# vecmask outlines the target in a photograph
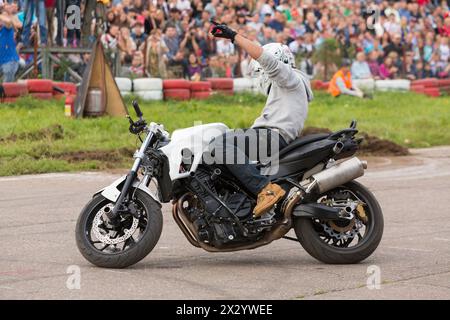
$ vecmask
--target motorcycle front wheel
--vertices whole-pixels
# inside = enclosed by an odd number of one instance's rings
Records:
[[[381,240],[384,227],[384,222],[381,208],[376,198],[368,189],[358,182],[353,181],[334,189],[318,197],[317,202],[340,208],[352,208],[353,219],[345,221],[322,221],[318,219],[308,218],[303,217],[294,219],[294,229],[298,239],[305,250],[313,257],[322,262],[329,264],[352,264],[360,262],[370,256],[377,248]]]
[[[160,205],[150,196],[141,190],[134,189],[130,191],[133,195],[132,204],[134,208],[134,213],[129,213],[121,214],[118,225],[111,225],[106,217],[106,213],[113,209],[114,204],[100,194],[96,195],[85,207],[80,214],[76,227],[76,243],[81,254],[91,263],[99,267],[110,268],[125,268],[135,264],[147,256],[153,249],[159,240],[162,230],[162,214]]]

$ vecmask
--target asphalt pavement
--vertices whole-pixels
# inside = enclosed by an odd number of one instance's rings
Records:
[[[281,240],[256,250],[231,253],[208,253],[190,245],[172,219],[169,205],[163,205],[164,223],[162,236],[154,251],[135,266],[122,270],[111,270],[98,268],[88,263],[77,250],[74,233],[77,216],[92,194],[118,177],[119,173],[74,173],[50,174],[0,178],[0,299],[450,299],[450,147],[412,150],[412,156],[392,158],[369,158],[369,168],[359,180],[373,191],[381,204],[385,218],[385,231],[381,244],[375,253],[362,263],[354,265],[325,265],[310,257],[297,242]]]

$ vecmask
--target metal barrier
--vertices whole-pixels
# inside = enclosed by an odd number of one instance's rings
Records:
[[[56,55],[61,54],[67,55],[72,54],[79,54],[92,53],[92,48],[76,48],[54,47],[40,47],[38,48],[31,48],[23,49],[19,52],[22,54],[33,54],[34,56],[33,61],[27,65],[17,78],[19,79],[23,79],[28,76],[32,72],[34,72],[34,76],[36,77],[38,73],[38,65],[41,64],[41,70],[42,78],[47,79],[54,79],[54,66],[62,64],[61,59]],[[67,67],[67,71],[72,78],[77,82],[81,82],[83,77],[70,67]]]

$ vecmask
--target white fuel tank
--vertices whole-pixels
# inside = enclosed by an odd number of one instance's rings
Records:
[[[209,124],[201,125],[174,131],[171,138],[171,142],[166,146],[162,147],[161,150],[168,158],[170,163],[170,176],[172,181],[187,177],[190,173],[195,171],[201,161],[203,153],[208,147],[212,139],[225,133],[229,129],[224,123],[213,123]],[[182,152],[184,149],[188,149],[194,157],[190,171],[190,172],[180,172],[180,165],[182,161]]]

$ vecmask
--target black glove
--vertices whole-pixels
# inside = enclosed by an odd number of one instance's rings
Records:
[[[229,39],[234,43],[235,37],[238,33],[236,32],[230,28],[225,24],[220,24],[212,20],[211,21],[211,22],[214,26],[211,31],[211,34],[216,37],[222,38]]]

